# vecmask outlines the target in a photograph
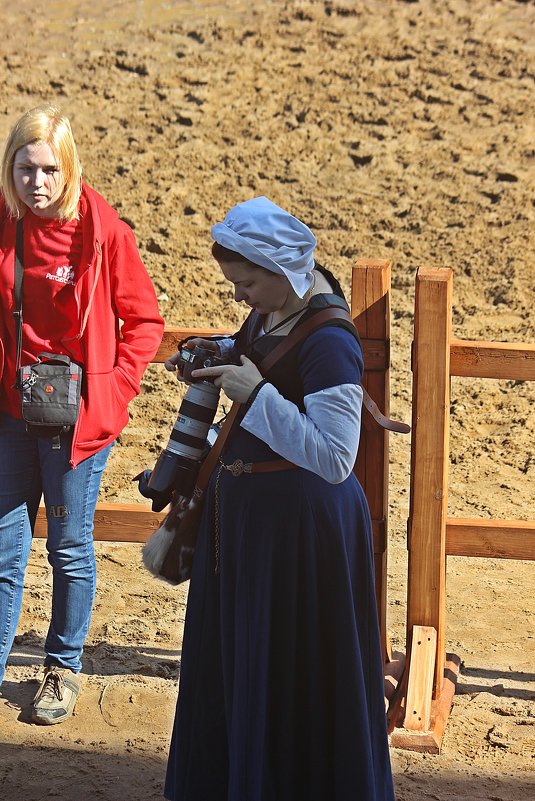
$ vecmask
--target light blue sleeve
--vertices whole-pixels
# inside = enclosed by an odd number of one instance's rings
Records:
[[[268,383],[263,386],[241,422],[242,427],[269,445],[273,451],[297,465],[313,472],[332,484],[341,483],[350,475],[356,459],[360,435],[362,399],[362,388],[356,384],[343,384],[324,389],[304,397],[305,413],[301,413],[296,405],[283,397],[273,385]]]

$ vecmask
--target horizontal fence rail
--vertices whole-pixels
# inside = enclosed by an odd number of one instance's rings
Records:
[[[232,333],[226,330],[205,329],[201,328],[193,329],[166,327],[163,335],[162,342],[152,363],[162,363],[177,351],[178,344],[182,339],[192,336],[206,338],[213,335],[223,335]],[[361,337],[361,341],[366,372],[383,371],[389,367],[390,360],[389,343],[383,339],[368,337]]]
[[[517,344],[460,340],[452,340],[450,347],[450,376],[520,380],[535,380],[535,344]]]
[[[457,556],[530,560],[535,559],[535,522],[515,520],[493,520],[448,518],[446,522],[446,555]]]
[[[93,540],[104,542],[144,543],[157,528],[165,516],[165,510],[158,513],[153,512],[150,507],[143,503],[124,504],[120,503],[99,502],[94,517],[94,523]],[[40,505],[37,516],[34,536],[40,538],[47,538],[47,525],[45,509]]]
[[[494,520],[448,518],[446,522],[446,554],[460,556],[535,560],[535,522],[515,520],[504,521]],[[483,341],[451,340],[449,372],[450,376],[524,381],[535,380],[535,344],[525,344],[489,342]]]
[[[166,326],[163,335],[161,343],[155,356],[152,361],[154,363],[162,363],[175,353],[177,352],[179,343],[183,340],[191,337],[208,338],[212,336],[220,336],[232,333],[228,330],[205,328],[188,328],[170,327]]]

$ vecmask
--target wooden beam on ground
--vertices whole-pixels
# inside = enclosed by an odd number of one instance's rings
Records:
[[[451,341],[451,351],[450,374],[456,376],[516,380],[535,380],[535,344],[523,344],[468,341],[455,339]]]
[[[157,528],[165,516],[165,511],[158,513],[152,512],[150,506],[138,504],[98,503],[95,515],[93,536],[96,541],[143,543]],[[47,536],[46,516],[44,506],[39,506],[34,536],[43,538]]]
[[[441,690],[437,698],[431,702],[430,727],[428,731],[410,731],[403,727],[394,728],[390,735],[390,744],[395,747],[423,753],[440,754],[441,746],[446,724],[450,713],[460,668],[460,661],[458,657],[447,653],[445,661],[443,680],[441,684]]]
[[[446,554],[452,556],[519,559],[526,560],[535,560],[535,521],[503,520],[492,520],[448,518],[446,522]]]
[[[411,731],[429,731],[431,724],[431,710],[437,641],[437,632],[433,627],[423,626],[415,626],[413,630],[410,663],[410,673],[408,679],[404,728]]]
[[[389,380],[390,297],[391,261],[359,259],[352,271],[351,313],[363,342],[381,343],[384,354],[383,363],[370,365],[369,352],[363,346],[365,371],[363,379],[363,385],[384,414],[388,415],[390,394]],[[361,438],[355,471],[367,497],[374,528],[375,587],[384,661],[391,661],[392,655],[386,631],[387,601],[387,569],[388,467],[389,463],[388,432],[383,429],[363,410]]]
[[[430,626],[437,630],[437,654],[435,670],[434,691],[435,699],[441,690],[444,668],[445,640],[445,539],[448,467],[449,463],[450,349],[452,302],[452,271],[448,269],[420,268],[417,274],[413,353],[413,399],[411,461],[411,495],[408,526],[408,545],[409,553],[407,619],[407,655],[411,652],[410,637],[415,626]]]

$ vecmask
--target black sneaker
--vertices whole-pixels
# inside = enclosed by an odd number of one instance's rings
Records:
[[[32,703],[32,721],[39,724],[50,725],[62,722],[71,716],[81,689],[78,675],[67,669],[56,666],[47,666],[44,671],[44,677]]]

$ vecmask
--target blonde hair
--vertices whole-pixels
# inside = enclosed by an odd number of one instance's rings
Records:
[[[81,187],[82,171],[69,119],[54,106],[48,104],[39,106],[28,111],[15,123],[7,139],[1,166],[1,186],[6,203],[12,215],[19,219],[25,214],[26,207],[17,194],[14,183],[13,168],[16,154],[19,149],[30,144],[46,144],[51,148],[57,161],[64,184],[58,203],[58,218],[67,221],[77,218]]]

